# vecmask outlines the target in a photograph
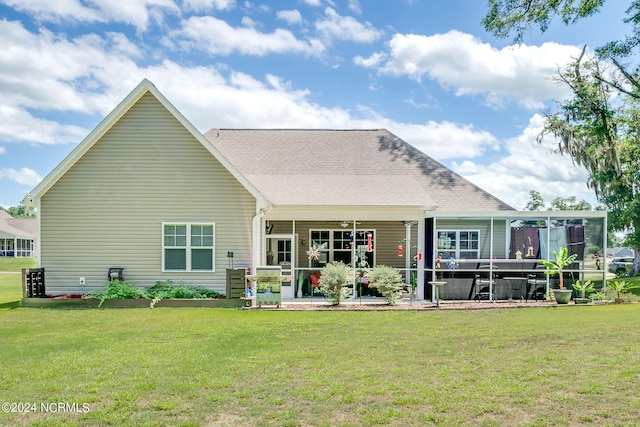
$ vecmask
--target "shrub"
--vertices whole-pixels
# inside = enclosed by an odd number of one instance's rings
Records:
[[[126,282],[117,280],[112,280],[102,290],[90,292],[85,294],[85,298],[91,298],[100,299],[99,308],[103,305],[104,301],[111,299],[133,299],[142,298],[151,299],[150,307],[153,309],[157,302],[163,299],[195,299],[216,298],[220,296],[218,292],[199,286],[187,286],[181,280],[177,286],[169,280],[163,282],[159,281],[153,286],[146,291]]]
[[[155,306],[157,302],[163,299],[197,299],[216,298],[220,296],[218,292],[199,286],[189,286],[180,281],[178,285],[174,285],[170,279],[166,281],[159,281],[153,286],[147,290],[148,297],[152,299],[151,308]]]
[[[330,300],[333,305],[339,305],[344,298],[349,294],[348,284],[354,283],[355,278],[353,270],[342,262],[332,262],[321,269],[321,275],[319,281],[320,287],[320,291]]]
[[[85,298],[91,298],[100,299],[99,308],[103,305],[104,301],[111,299],[127,299],[148,298],[147,293],[134,285],[121,280],[112,280],[101,290],[89,292],[90,293],[85,294]]]
[[[388,266],[380,265],[365,274],[369,281],[369,286],[376,287],[390,305],[394,305],[401,300],[402,284],[402,277],[398,269]]]
[[[638,288],[638,285],[629,283],[624,280],[619,281],[617,280],[613,280],[607,281],[607,287],[612,290],[615,294],[617,299],[621,299],[621,294],[631,294],[632,290]]]

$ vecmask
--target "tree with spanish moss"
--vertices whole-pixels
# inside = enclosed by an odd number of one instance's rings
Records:
[[[575,163],[584,167],[589,174],[588,185],[594,189],[598,199],[609,211],[608,222],[612,231],[626,231],[626,244],[634,247],[635,259],[631,274],[640,273],[640,135],[640,74],[637,61],[640,45],[640,0],[631,0],[623,21],[631,26],[630,32],[623,40],[614,40],[595,48],[591,54],[586,45],[570,65],[558,71],[557,82],[570,89],[572,96],[567,100],[557,102],[555,109],[545,112],[545,125],[537,141],[550,139],[556,144],[555,151],[570,156]],[[605,0],[488,0],[489,10],[483,21],[485,28],[496,36],[506,38],[512,35],[515,43],[521,42],[528,28],[537,27],[544,32],[556,16],[567,26],[596,13],[605,5]]]

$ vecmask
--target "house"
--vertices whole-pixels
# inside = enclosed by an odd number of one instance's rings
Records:
[[[608,248],[606,252],[606,257],[612,258],[615,257],[634,257],[634,254],[633,249],[625,247],[616,247],[612,248]]]
[[[36,220],[32,218],[14,218],[4,210],[0,210],[0,257],[30,257],[34,256],[34,240],[36,233]]]
[[[145,286],[160,280],[182,281],[225,291],[227,269],[251,269],[261,265],[279,265],[293,280],[282,285],[282,297],[295,298],[298,287],[309,295],[309,274],[325,262],[340,261],[359,267],[385,264],[401,268],[407,282],[416,283],[419,298],[430,297],[429,281],[441,276],[435,263],[437,254],[472,260],[468,271],[476,271],[478,260],[487,259],[491,269],[495,258],[510,259],[509,232],[529,216],[517,211],[386,130],[213,129],[202,135],[148,80],[144,80],[22,201],[38,211],[38,264],[46,270],[47,293],[55,294],[97,289],[105,285],[109,268],[123,268],[125,280]],[[535,224],[559,224],[557,218],[537,213]],[[575,213],[552,213],[562,217],[561,222],[584,220]],[[466,296],[466,284],[448,297]],[[593,221],[604,221],[603,213],[590,214]]]

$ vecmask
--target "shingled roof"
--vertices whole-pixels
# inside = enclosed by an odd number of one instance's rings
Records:
[[[480,211],[513,210],[513,208],[470,182],[424,153],[385,129],[363,130],[220,129],[212,129],[203,135],[231,163],[274,205],[362,205],[427,206],[447,211]]]
[[[8,213],[6,211],[0,210],[0,237],[12,237],[28,239],[33,239],[36,234],[36,230],[37,226],[36,219],[30,218],[14,218]]]

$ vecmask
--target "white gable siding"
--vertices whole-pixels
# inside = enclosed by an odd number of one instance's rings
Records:
[[[249,267],[251,257],[251,220],[255,212],[255,199],[152,95],[146,94],[80,159],[46,192],[41,201],[41,266],[46,268],[46,292],[53,294],[79,291],[79,277],[85,277],[87,290],[98,289],[105,285],[108,267],[124,267],[125,280],[143,286],[153,285],[157,280],[184,280],[186,284],[204,285],[220,291],[225,290],[225,269],[228,265],[227,250],[235,253],[235,267]],[[162,273],[162,222],[190,222],[215,223],[215,273]]]

